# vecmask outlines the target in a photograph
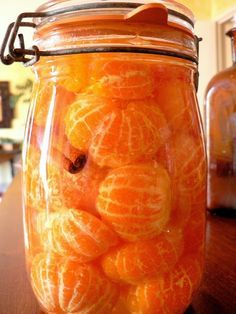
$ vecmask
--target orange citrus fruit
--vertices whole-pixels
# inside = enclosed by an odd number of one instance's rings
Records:
[[[88,159],[82,170],[77,173],[70,173],[63,168],[62,155],[58,156],[55,156],[55,151],[49,149],[49,153],[45,162],[42,158],[42,155],[40,151],[32,146],[31,145],[26,155],[24,171],[25,191],[25,203],[33,209],[41,211],[47,208],[60,208],[63,206],[86,210],[96,215],[98,215],[96,208],[96,200],[99,190],[99,186],[107,174],[107,170],[99,168],[92,162]]]
[[[183,251],[183,240],[182,233],[180,232],[173,234],[164,233],[153,239],[137,241],[137,242],[125,244],[109,252],[103,257],[102,262],[103,269],[106,275],[113,280],[133,284],[142,282],[144,280],[154,278],[161,275],[166,272],[170,271],[174,267]]]
[[[112,310],[111,314],[130,314],[130,312],[127,307],[126,301],[126,297],[128,290],[130,286],[131,285],[123,285],[125,286],[120,286],[119,289],[120,295],[119,293],[119,298],[117,302]]]
[[[80,93],[86,89],[89,83],[90,78],[91,74],[91,63],[94,58],[92,54],[79,54],[75,55],[72,55],[60,57],[55,60],[55,73],[58,83],[58,85],[63,86],[66,90],[77,93]]]
[[[76,95],[73,93],[68,91],[60,86],[55,86],[55,83],[48,81],[47,83],[43,82],[39,82],[38,87],[35,91],[35,104],[34,117],[34,121],[37,126],[41,126],[45,127],[47,119],[50,119],[50,124],[54,123],[53,122],[61,126],[61,121],[64,116],[66,108],[75,100]]]
[[[39,254],[32,260],[31,271],[31,280],[33,289],[41,305],[50,312],[55,312],[59,311],[58,299],[57,295],[58,277],[58,261],[49,255],[48,256],[43,254]]]
[[[202,208],[205,201],[206,185],[206,161],[204,148],[202,142],[195,137],[186,133],[178,133],[169,142],[161,147],[157,154],[157,161],[161,163],[169,172],[171,179],[172,201],[171,221],[181,227],[187,223],[191,210],[199,206]]]
[[[104,169],[99,168],[91,162],[91,164],[89,160],[86,165],[80,172],[75,174],[71,174],[65,171],[63,178],[64,182],[63,181],[62,188],[63,188],[61,192],[63,196],[64,203],[67,207],[78,208],[90,212],[95,215],[99,215],[96,208],[96,200],[99,193],[99,188],[100,184],[104,179],[106,175],[107,171]]]
[[[88,264],[80,264],[71,261],[56,259],[53,255],[45,254],[39,254],[34,258],[31,269],[31,280],[33,289],[41,305],[47,312],[57,314],[77,313],[98,314],[109,314],[117,301],[118,293],[113,284],[108,281],[96,267]]]
[[[45,190],[40,175],[40,151],[32,146],[30,146],[25,156],[23,171],[23,178],[25,190],[24,193],[24,202],[26,206],[36,210],[41,210],[45,208]]]
[[[205,181],[206,175],[205,152],[203,144],[200,140],[190,135],[183,133],[179,133],[174,139],[174,164],[175,166],[174,175],[179,178],[178,181],[179,187],[182,192],[196,192],[199,187],[200,189]]]
[[[50,216],[46,217],[45,229],[42,235],[42,241],[47,249],[64,257],[69,257],[81,263],[87,262],[95,259],[99,256],[108,251],[108,249],[118,243],[118,238],[114,232],[100,220],[87,212],[73,209],[63,208],[58,212],[49,214]]]
[[[95,60],[93,61],[90,76],[91,74],[90,85],[91,83],[90,91],[100,97],[116,98],[126,100],[143,99],[152,96],[155,83],[152,74],[152,70],[148,63],[136,61],[132,61],[132,59],[126,59],[123,57],[115,57],[111,55],[106,55],[105,57],[101,56],[97,56]]]
[[[165,119],[163,115],[160,111],[157,106],[153,106],[152,101],[141,101],[137,102],[130,102],[127,107],[119,110],[114,110],[102,120],[92,139],[89,152],[96,163],[101,166],[117,167],[132,163],[148,156],[152,156],[157,152],[159,148],[167,139],[169,135],[169,130]]]
[[[47,167],[48,181],[48,187],[51,198],[52,206],[56,201],[56,197],[61,200],[61,204],[67,207],[76,208],[91,212],[95,215],[98,215],[96,208],[96,200],[99,192],[99,188],[100,184],[104,179],[107,173],[107,169],[100,168],[89,159],[82,161],[81,167],[78,173],[75,166],[75,172],[70,172],[65,170],[63,163],[62,155],[55,157],[55,151],[53,150],[50,160]]]
[[[101,183],[97,200],[97,208],[101,216],[117,233],[122,238],[129,241],[136,241],[140,239],[144,239],[153,238],[162,232],[166,225],[169,219],[171,199],[170,194],[170,179],[166,170],[159,164],[155,162],[152,163],[127,165],[110,171],[105,180]]]
[[[26,261],[31,264],[32,259],[36,254],[41,253],[44,249],[43,243],[41,241],[41,234],[42,226],[44,229],[45,221],[45,213],[41,212],[37,212],[34,208],[30,208],[26,203],[24,206],[24,214],[25,230],[24,234],[25,240],[25,245]]]
[[[107,100],[89,95],[80,95],[79,99],[71,105],[68,109],[64,120],[65,126],[65,133],[71,145],[78,149],[83,151],[87,151],[92,137],[95,130],[99,125],[104,117],[107,113],[111,112],[112,108],[111,104]]]
[[[205,203],[206,183],[206,162],[205,153],[203,145],[201,141],[189,135],[184,134],[180,134],[174,138],[174,168],[175,166],[174,174],[175,194],[175,213],[178,217],[177,221],[181,219],[185,222],[189,217],[191,210],[198,207],[200,204]],[[201,205],[201,209],[204,213],[205,210]]]
[[[131,313],[153,314],[160,313],[166,313],[170,314],[177,313],[183,313],[191,302],[193,294],[199,286],[202,275],[202,267],[199,261],[193,256],[189,256],[182,259],[172,272],[167,273],[160,278],[147,281],[135,287],[131,288],[127,298],[128,307]]]
[[[34,121],[37,126],[43,126],[45,127],[46,120],[51,102],[54,101],[53,93],[55,93],[56,88],[54,84],[52,82],[48,82],[48,84],[44,84],[46,83],[41,81],[38,83],[33,91],[33,95],[34,95],[33,99],[34,113]]]
[[[192,70],[183,69],[183,67],[176,66],[170,65],[169,67],[157,65],[152,67],[155,80],[155,100],[158,105],[163,112],[168,123],[170,127],[173,131],[183,130],[188,131],[190,130],[195,131],[196,127],[198,128],[199,122],[198,114],[196,110],[196,97],[194,93],[195,89],[189,78],[193,75],[189,72]]]

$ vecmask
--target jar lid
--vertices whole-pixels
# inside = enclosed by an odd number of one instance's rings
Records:
[[[194,17],[191,11],[183,5],[171,0],[67,0],[51,0],[38,8],[36,12],[20,14],[15,23],[10,24],[3,42],[1,50],[1,61],[5,64],[10,64],[14,62],[23,62],[26,66],[31,65],[38,61],[41,56],[53,56],[67,54],[98,52],[128,52],[151,53],[174,56],[189,60],[198,63],[198,47],[199,39],[194,34]],[[132,46],[131,44],[119,47],[117,45],[109,47],[86,47],[70,47],[58,48],[50,44],[50,47],[40,47],[40,45],[34,44],[31,49],[26,49],[23,34],[18,32],[20,27],[32,27],[38,29],[35,33],[35,38],[43,38],[42,34],[48,34],[48,30],[53,30],[53,27],[57,28],[66,24],[72,25],[75,22],[80,29],[80,24],[89,23],[94,26],[96,23],[113,22],[122,25],[130,23],[139,27],[150,25],[152,29],[158,30],[164,29],[158,26],[163,26],[172,29],[178,30],[182,41],[184,41],[184,37],[180,34],[183,32],[190,38],[190,45],[185,44],[186,51],[182,52],[182,48],[178,51],[174,50],[173,46],[170,42],[170,49],[164,48],[153,47],[149,45],[140,47]],[[18,49],[15,44],[18,35],[20,46]],[[25,19],[33,18],[32,22],[26,22]],[[49,32],[48,38],[51,38]],[[8,49],[9,53],[5,54]],[[51,49],[52,46],[56,49]]]
[[[39,26],[54,22],[63,17],[63,13],[60,12],[66,11],[66,18],[76,16],[76,19],[82,21],[86,20],[93,21],[113,19],[117,16],[126,15],[133,10],[144,5],[153,5],[153,9],[158,4],[167,9],[168,24],[173,24],[191,33],[193,33],[195,19],[193,13],[185,6],[173,0],[89,0],[50,0],[38,8],[35,12],[43,12],[58,11],[59,14],[53,16],[37,18],[34,22]],[[153,14],[153,23],[159,24],[158,16]],[[147,20],[151,23],[150,12],[147,16]]]

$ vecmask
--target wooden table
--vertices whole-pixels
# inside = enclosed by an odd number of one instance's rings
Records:
[[[38,306],[27,279],[25,268],[23,242],[21,191],[21,179],[18,174],[6,194],[0,207],[0,314],[37,314],[42,313]],[[236,218],[229,219],[216,217],[209,215],[207,227],[207,240],[206,267],[205,276],[199,293],[195,298],[193,304],[187,312],[199,314],[236,314]]]

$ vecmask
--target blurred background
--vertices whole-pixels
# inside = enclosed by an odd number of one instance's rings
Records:
[[[25,124],[28,110],[30,103],[30,98],[34,76],[30,69],[20,64],[14,64],[10,66],[5,66],[0,63],[0,197],[7,188],[20,167],[20,156]],[[236,13],[236,5],[235,0],[207,0],[203,1],[195,0],[190,1],[184,0],[178,0],[182,3],[190,8],[195,15],[196,19],[195,33],[204,40],[200,43],[200,63],[199,67],[200,75],[200,82],[198,95],[200,110],[203,114],[204,95],[207,85],[210,80],[216,73],[232,64],[230,39],[225,36],[226,31],[232,27]],[[22,12],[33,11],[45,1],[41,0],[23,0],[25,1],[10,0],[6,1],[0,0],[1,10],[0,17],[0,46],[8,25]],[[29,46],[31,45],[29,40]]]

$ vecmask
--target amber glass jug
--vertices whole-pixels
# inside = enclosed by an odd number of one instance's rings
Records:
[[[229,68],[217,74],[210,82],[207,88],[205,103],[205,114],[206,130],[209,167],[208,176],[208,198],[207,205],[210,210],[220,213],[224,212],[227,214],[236,209],[236,28],[234,28],[226,34],[232,39],[232,47],[233,65]]]
[[[206,159],[196,94],[198,53],[198,41],[193,32],[193,16],[187,8],[172,1],[131,1],[52,1],[39,8],[38,12],[20,16],[10,37],[9,55],[2,54],[2,60],[6,63],[18,61],[33,65],[35,80],[33,95],[27,124],[23,157],[24,212],[25,222],[25,242],[28,273],[36,297],[45,313],[62,314],[129,314],[183,313],[190,303],[200,284],[203,269],[204,253],[206,182]],[[26,49],[21,35],[19,49],[14,46],[16,28],[23,23],[24,17],[34,17],[35,36],[33,49]]]

